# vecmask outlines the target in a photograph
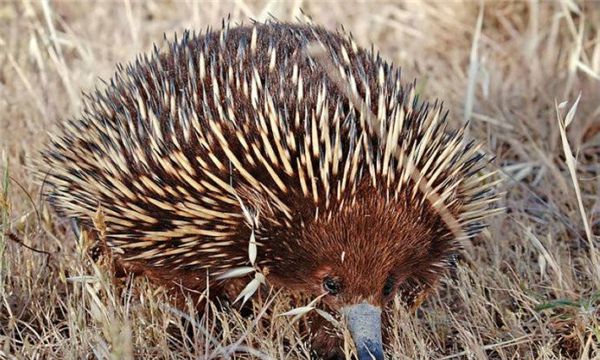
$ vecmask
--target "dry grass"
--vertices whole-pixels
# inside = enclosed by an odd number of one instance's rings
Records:
[[[279,296],[257,303],[254,318],[210,310],[204,318],[172,310],[163,292],[140,278],[115,285],[102,269],[90,263],[64,223],[47,210],[29,168],[47,138],[46,132],[68,116],[76,116],[81,104],[80,92],[101,85],[97,78],[109,78],[116,62],[125,62],[175,31],[218,26],[227,13],[235,20],[266,17],[269,12],[283,20],[293,20],[300,7],[316,21],[332,29],[342,24],[366,47],[373,42],[385,57],[402,66],[407,81],[417,77],[420,91],[428,98],[444,98],[456,125],[469,119],[470,136],[483,141],[509,179],[505,184],[507,214],[493,219],[489,228],[468,249],[469,257],[413,317],[399,309],[389,350],[398,358],[548,359],[600,357],[600,195],[600,4],[589,2],[487,2],[482,12],[480,2],[408,2],[352,3],[341,6],[335,2],[298,0],[284,3],[246,0],[200,3],[147,1],[92,2],[74,1],[0,3],[0,358],[222,358],[233,354],[242,358],[308,358],[308,350],[286,317],[276,317],[270,322],[259,321],[272,314],[261,312],[268,300],[275,314],[290,310],[285,298]]]

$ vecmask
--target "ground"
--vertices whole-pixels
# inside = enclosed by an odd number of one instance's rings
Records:
[[[308,358],[308,351],[295,326],[286,325],[290,317],[276,316],[269,322],[260,321],[266,301],[275,314],[291,309],[282,296],[257,302],[254,318],[211,310],[204,319],[174,309],[162,290],[140,278],[120,282],[111,280],[104,264],[92,264],[64,221],[51,212],[40,195],[40,181],[33,176],[33,165],[56,124],[80,113],[83,92],[104,86],[100,79],[109,79],[117,63],[131,60],[139,53],[185,29],[220,27],[222,19],[230,15],[233,22],[274,17],[290,22],[304,13],[330,29],[345,27],[363,47],[375,46],[385,58],[402,67],[405,81],[415,80],[424,97],[444,100],[455,127],[469,121],[469,136],[483,142],[505,180],[501,188],[506,213],[490,220],[490,226],[469,245],[457,268],[414,315],[397,306],[389,349],[397,359],[547,359],[600,357],[600,119],[600,6],[598,2],[557,1],[499,2],[418,1],[348,2],[295,0],[287,2],[242,0],[221,2],[137,1],[11,1],[0,4],[0,358],[114,358],[262,358]]]

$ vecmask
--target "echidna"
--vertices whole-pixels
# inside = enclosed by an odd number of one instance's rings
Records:
[[[399,291],[413,300],[428,292],[447,268],[462,239],[474,236],[483,227],[481,219],[493,212],[495,200],[493,172],[486,171],[489,160],[477,145],[465,139],[464,131],[446,129],[446,114],[440,102],[426,103],[419,100],[413,83],[401,85],[400,70],[384,61],[377,53],[361,49],[347,33],[334,33],[310,24],[287,24],[273,21],[195,34],[187,32],[164,51],[157,50],[118,70],[105,89],[87,96],[82,117],[66,122],[43,155],[47,195],[54,209],[93,231],[95,214],[100,209],[104,215],[104,240],[121,266],[146,275],[163,284],[177,284],[189,289],[204,290],[208,274],[212,295],[229,296],[249,282],[247,268],[258,268],[272,286],[316,296],[327,293],[322,303],[346,317],[360,359],[383,359],[381,312]],[[321,339],[321,354],[335,353],[335,342]],[[226,274],[245,274],[246,278],[231,278]]]

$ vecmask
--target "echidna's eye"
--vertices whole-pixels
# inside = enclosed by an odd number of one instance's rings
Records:
[[[394,288],[394,279],[391,277],[389,277],[386,281],[383,288],[383,294],[384,296],[388,296],[393,292]]]
[[[330,294],[334,295],[338,294],[341,290],[341,285],[339,281],[335,279],[330,277],[326,277],[323,281],[323,286],[324,290],[328,292]]]

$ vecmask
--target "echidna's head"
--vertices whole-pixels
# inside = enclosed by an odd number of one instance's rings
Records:
[[[326,293],[322,300],[330,310],[345,317],[361,359],[383,359],[381,328],[381,314],[398,293],[404,294],[404,299],[411,302],[430,288],[444,271],[449,258],[456,249],[454,238],[442,220],[431,207],[424,205],[413,206],[408,199],[402,198],[391,200],[365,182],[359,189],[351,202],[334,211],[326,212],[302,221],[292,230],[283,231],[277,235],[282,242],[293,241],[277,250],[278,261],[272,264],[270,276],[281,286],[316,297]]]

